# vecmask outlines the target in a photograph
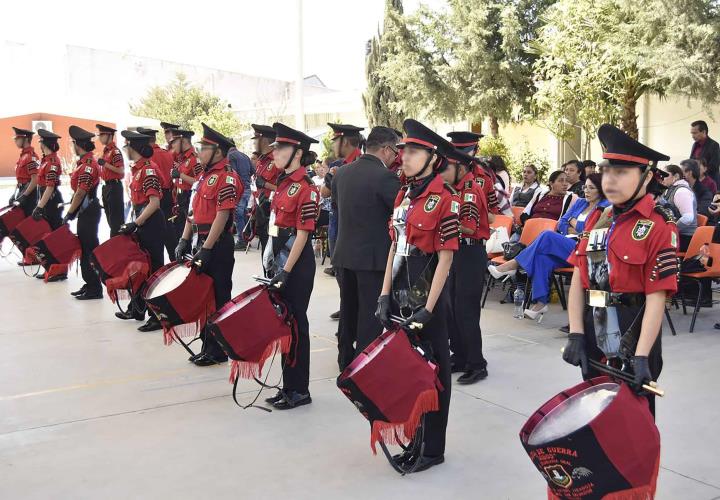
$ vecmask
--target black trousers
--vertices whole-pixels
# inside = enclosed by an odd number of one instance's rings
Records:
[[[63,202],[63,197],[57,187],[54,190],[52,195],[44,208],[44,217],[48,222],[52,230],[59,228],[62,224],[62,207],[60,206]]]
[[[218,310],[227,302],[231,299],[232,287],[232,274],[234,266],[234,240],[232,234],[225,231],[215,244],[212,250],[212,259],[209,266],[205,272],[213,279],[213,283],[216,306]],[[205,327],[200,336],[203,344],[201,352],[216,358],[223,358],[227,356],[213,335],[208,333]],[[198,250],[206,238],[201,236],[198,240]]]
[[[481,306],[481,298],[484,287],[485,276],[487,265],[487,255],[484,245],[476,245],[470,246],[461,244],[454,257],[448,280],[448,288],[451,306],[451,315],[449,323],[450,337],[454,363],[466,370],[483,369],[488,365],[482,353],[482,340],[480,324]]]
[[[124,213],[124,199],[122,183],[120,180],[114,180],[110,181],[106,181],[102,187],[101,193],[103,205],[107,222],[110,228],[110,237],[117,235],[120,227],[124,222],[125,218]]]
[[[151,274],[164,265],[163,244],[163,234],[165,230],[165,221],[161,210],[156,210],[153,214],[142,226],[138,228],[137,234],[140,247],[147,251],[151,260]],[[132,310],[136,320],[143,320],[146,309],[146,306],[140,292],[132,298]],[[139,216],[143,209],[142,207],[134,207],[135,218]]]
[[[191,190],[182,190],[177,193],[176,198],[176,203],[178,207],[178,215],[172,222],[172,229],[175,233],[176,241],[179,241],[183,233],[188,213],[191,194]],[[174,255],[172,259],[174,261]]]
[[[261,262],[263,262],[263,257],[269,236],[268,233],[270,206],[270,201],[263,199],[263,201],[259,201],[255,213],[255,228],[256,234],[260,241],[261,245]],[[267,277],[267,270],[265,269],[263,264],[264,273]]]
[[[36,189],[31,195],[24,199],[24,200],[19,206],[23,211],[26,217],[30,216],[37,205],[38,197],[38,190]],[[25,191],[27,184],[26,184],[18,189],[18,197]]]
[[[174,206],[172,194],[172,189],[162,189],[162,197],[160,201],[160,207],[163,213],[166,223],[170,217],[172,217],[173,206]],[[164,232],[163,240],[169,261],[174,261],[175,259],[174,253],[179,239],[175,232],[176,231],[168,230]]]
[[[339,355],[338,360],[341,371],[376,338],[382,333],[383,327],[374,315],[377,305],[377,300],[382,288],[384,271],[357,271],[344,268],[337,268],[337,273],[343,277],[339,279],[341,300],[338,342]]]
[[[297,324],[298,335],[297,346],[292,346],[296,354],[295,367],[288,366],[286,356],[283,357],[283,389],[289,391],[296,391],[304,394],[309,392],[310,343],[309,334],[309,324],[307,312],[313,288],[316,265],[310,238],[309,237],[291,273],[286,285],[281,294],[294,316]]]
[[[81,271],[81,275],[86,285],[87,293],[101,293],[101,282],[96,272],[92,266],[90,260],[93,250],[99,245],[98,234],[98,230],[101,214],[101,209],[98,199],[94,198],[89,203],[87,207],[78,214],[77,221],[77,235],[80,241],[82,254],[80,263]]]

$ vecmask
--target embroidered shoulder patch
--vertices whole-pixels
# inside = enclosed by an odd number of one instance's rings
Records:
[[[154,169],[150,168],[151,169],[146,169],[146,175],[155,175],[155,173]]]
[[[484,182],[485,182],[484,178],[480,177],[477,177],[476,180],[477,183],[481,188],[484,187]]]
[[[451,204],[451,212],[457,214],[459,213],[459,208],[460,206],[459,202],[455,201],[452,201]]]
[[[292,183],[287,192],[288,197],[292,197],[296,195],[300,189],[300,184],[298,183]]]
[[[465,189],[471,189],[473,184],[474,183],[470,180],[465,183]]]
[[[215,174],[208,178],[207,184],[208,186],[212,186],[217,182],[218,176]]]
[[[474,203],[476,202],[476,198],[474,194],[470,193],[466,193],[464,196],[464,202],[470,202]]]
[[[93,170],[92,167],[89,166],[85,168],[85,172],[88,173],[92,173]]]
[[[317,194],[313,189],[310,193],[310,197],[311,201],[317,201]]]
[[[441,199],[439,195],[432,195],[430,196],[429,196],[424,205],[424,211],[428,213],[432,212],[437,206],[439,203],[440,199]]]
[[[645,219],[641,219],[636,222],[631,234],[633,240],[637,241],[641,241],[645,239],[649,235],[654,223],[653,221]]]
[[[673,232],[671,234],[671,245],[672,247],[677,249],[678,247],[677,233]]]
[[[235,185],[235,179],[233,176],[229,175],[227,176],[226,177],[226,183],[233,185]]]
[[[52,172],[56,172],[57,170],[57,166],[54,165],[50,167],[50,171]]]

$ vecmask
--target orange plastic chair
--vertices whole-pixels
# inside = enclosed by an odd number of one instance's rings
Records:
[[[518,207],[514,206],[510,208],[513,214],[513,217],[515,224],[520,224],[520,216],[523,212],[525,208],[526,207]]]
[[[519,242],[528,247],[539,235],[541,233],[546,230],[554,231],[557,224],[556,220],[544,218],[536,218],[532,219],[529,219],[525,222]],[[492,262],[498,266],[507,261],[501,255],[492,259]]]
[[[705,272],[689,273],[680,273],[680,280],[688,280],[696,283],[698,290],[697,300],[694,308],[693,315],[691,320],[689,332],[693,332],[696,319],[702,299],[702,292],[701,279],[709,279],[720,278],[720,244],[716,244],[712,243],[712,237],[715,228],[711,226],[698,227],[693,235],[687,250],[685,260],[690,259],[699,254],[702,246],[706,244],[709,246],[709,256],[712,260],[711,264]],[[683,313],[686,314],[686,305],[683,298]]]
[[[495,221],[488,226],[492,229],[495,229],[501,227],[505,228],[509,237],[512,233],[513,223],[513,219],[511,216],[503,215],[495,215]],[[488,259],[501,255],[501,253],[492,253],[488,254]]]
[[[708,221],[708,217],[704,215],[700,214],[697,214],[697,223],[698,227],[706,226]]]

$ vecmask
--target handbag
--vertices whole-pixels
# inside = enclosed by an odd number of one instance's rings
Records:
[[[522,250],[526,248],[525,244],[518,242],[508,242],[502,244],[503,250],[503,256],[505,260],[511,260],[515,258]]]
[[[486,243],[486,249],[487,253],[498,254],[503,253],[504,249],[503,245],[509,242],[509,236],[505,227],[497,227],[495,228],[491,228],[491,233]]]

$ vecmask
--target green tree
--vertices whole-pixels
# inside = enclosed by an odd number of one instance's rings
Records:
[[[398,101],[397,97],[379,71],[390,53],[394,51],[394,47],[388,42],[386,33],[391,32],[398,18],[392,14],[403,14],[402,0],[385,0],[385,18],[382,32],[368,42],[368,50],[366,58],[366,70],[367,88],[363,95],[363,102],[365,111],[370,127],[379,126],[388,126],[401,130],[405,114],[400,107],[391,107],[390,103]]]
[[[182,73],[178,73],[175,80],[164,86],[157,86],[150,89],[145,97],[141,98],[138,105],[130,105],[130,113],[137,115],[177,124],[184,128],[192,130],[199,136],[202,132],[201,122],[204,122],[228,137],[238,136],[245,127],[238,120],[227,103],[220,98],[206,91],[200,86],[190,84]]]

